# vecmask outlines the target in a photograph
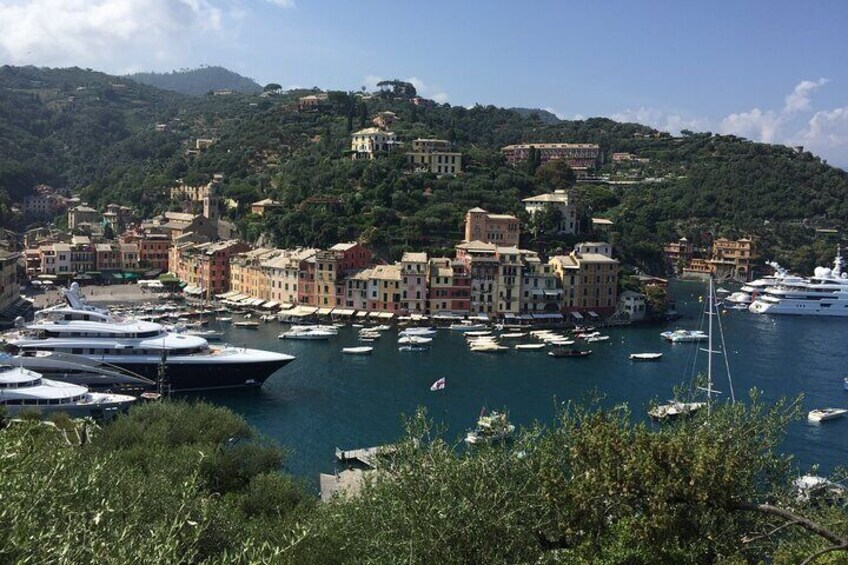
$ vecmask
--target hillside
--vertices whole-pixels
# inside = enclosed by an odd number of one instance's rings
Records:
[[[547,110],[536,108],[532,108],[512,107],[507,109],[517,112],[521,116],[525,118],[532,118],[534,114],[545,124],[555,124],[561,121],[555,114]]]
[[[212,91],[229,90],[242,93],[251,94],[260,92],[262,87],[253,80],[219,66],[206,66],[195,69],[188,69],[166,73],[144,72],[127,75],[132,80],[161,89],[173,91],[192,96],[202,96]]]
[[[848,227],[848,180],[844,171],[827,166],[811,154],[726,136],[697,133],[676,138],[637,124],[621,124],[605,118],[550,123],[493,106],[420,108],[386,94],[364,102],[343,92],[331,92],[327,106],[318,112],[297,112],[295,93],[266,98],[253,95],[188,97],[122,79],[78,69],[57,70],[3,67],[0,71],[0,187],[16,201],[34,184],[46,181],[82,190],[84,198],[101,205],[111,201],[133,202],[147,213],[169,207],[165,189],[178,178],[200,183],[218,171],[226,174],[225,193],[240,204],[231,214],[248,240],[263,236],[279,245],[328,245],[340,240],[362,238],[388,260],[409,247],[447,253],[460,238],[464,213],[473,206],[523,215],[520,199],[553,188],[525,166],[506,166],[500,154],[501,146],[522,141],[598,143],[607,159],[596,173],[608,181],[578,185],[575,191],[586,216],[605,216],[616,222],[610,232],[586,235],[612,239],[626,263],[659,272],[661,243],[684,235],[699,243],[706,235],[756,236],[764,255],[801,269],[833,253],[832,244],[815,241],[814,227]],[[393,130],[405,142],[420,137],[449,138],[464,155],[463,176],[407,175],[402,154],[372,162],[353,161],[346,155],[350,131],[370,124],[370,115],[389,109],[399,116]],[[286,204],[279,210],[262,218],[249,215],[249,203],[269,196]],[[543,234],[521,244],[542,249],[567,248],[574,241]],[[216,144],[200,155],[185,154],[197,136],[217,139]],[[638,158],[631,162],[611,163],[613,152],[629,152]],[[157,123],[167,124],[166,132],[154,131]]]

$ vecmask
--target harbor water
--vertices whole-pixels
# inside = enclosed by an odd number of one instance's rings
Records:
[[[333,472],[335,448],[349,449],[391,443],[403,435],[403,418],[424,406],[431,418],[446,426],[449,439],[457,439],[473,426],[483,407],[508,411],[510,420],[518,426],[553,421],[559,404],[572,400],[583,401],[600,392],[606,405],[628,403],[635,418],[646,418],[646,406],[653,400],[664,402],[672,397],[675,385],[691,385],[694,374],[706,372],[706,354],[697,350],[707,344],[670,344],[660,339],[659,332],[675,328],[698,329],[703,310],[704,283],[673,283],[672,294],[683,317],[669,326],[635,326],[602,330],[610,341],[581,345],[594,351],[589,358],[554,359],[542,351],[469,352],[462,333],[441,329],[426,352],[399,352],[395,328],[373,343],[372,355],[345,355],[341,348],[360,345],[357,328],[347,326],[327,341],[278,340],[277,335],[288,327],[276,322],[264,323],[254,330],[224,326],[228,343],[281,351],[295,355],[297,359],[267,381],[262,390],[207,392],[201,396],[235,410],[267,437],[288,449],[287,470],[314,482],[319,472]],[[747,401],[749,388],[757,387],[768,402],[804,393],[804,409],[848,406],[848,391],[844,390],[843,377],[848,376],[848,319],[756,315],[745,311],[722,311],[721,320],[737,399]],[[801,472],[818,463],[823,473],[845,463],[848,452],[848,418],[812,425],[805,420],[791,424],[783,450],[795,457]],[[727,401],[729,391],[723,358],[714,355],[714,387],[723,392],[718,401]],[[634,352],[663,352],[660,362],[632,362],[628,356]],[[432,393],[429,386],[440,377],[446,377],[446,389]],[[524,339],[501,341],[506,345],[534,342]],[[718,336],[713,347],[721,348]]]

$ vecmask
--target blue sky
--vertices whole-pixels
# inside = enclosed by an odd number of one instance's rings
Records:
[[[264,83],[277,82],[283,85],[351,89],[372,85],[381,78],[400,78],[415,81],[424,95],[456,105],[490,104],[549,108],[563,118],[603,116],[639,122],[673,132],[685,129],[731,133],[768,142],[804,145],[835,164],[848,167],[848,40],[843,35],[848,23],[848,2],[721,1],[705,2],[651,1],[568,2],[444,1],[415,2],[307,0],[0,0],[0,60],[13,64],[90,67],[116,73],[138,70],[164,70],[217,63]]]

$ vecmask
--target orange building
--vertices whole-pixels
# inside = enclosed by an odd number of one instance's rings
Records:
[[[491,214],[481,208],[477,207],[467,211],[465,226],[465,242],[477,241],[494,244],[499,246],[510,247],[518,246],[520,237],[520,222],[516,216],[505,214]]]

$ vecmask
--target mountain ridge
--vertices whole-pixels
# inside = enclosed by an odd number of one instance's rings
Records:
[[[192,96],[201,96],[214,91],[230,90],[247,94],[259,93],[263,89],[256,81],[221,66],[202,66],[194,69],[181,69],[163,73],[151,72],[137,72],[125,76],[135,81],[162,89],[169,90]]]

